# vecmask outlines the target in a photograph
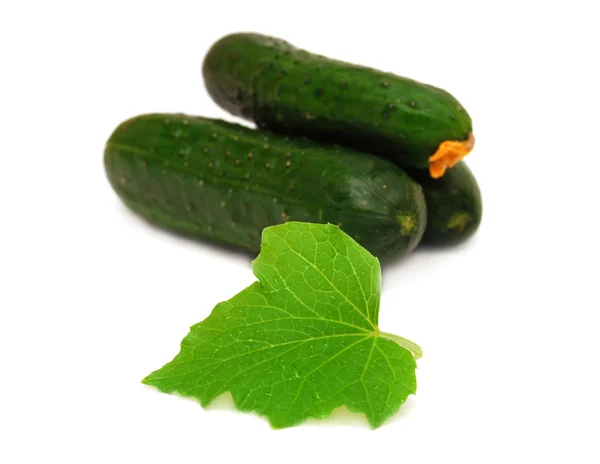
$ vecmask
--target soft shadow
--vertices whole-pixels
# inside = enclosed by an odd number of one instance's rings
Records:
[[[457,243],[443,244],[420,244],[417,248],[417,250],[429,250],[439,252],[443,252],[447,250],[461,250],[466,249],[473,246],[478,242],[480,238],[480,233],[479,235],[476,230],[472,235],[462,241]]]
[[[297,426],[301,427],[306,426],[315,426],[322,427],[339,426],[358,427],[366,429],[371,429],[364,415],[360,413],[354,413],[348,410],[345,406],[341,406],[333,411],[331,415],[325,418],[309,418]],[[211,404],[204,408],[207,412],[214,411],[225,411],[234,412],[240,414],[249,414],[246,412],[239,411],[235,406],[230,392],[225,392],[215,399]],[[265,417],[252,412],[251,414],[268,424],[268,420]],[[186,397],[179,396],[191,400],[197,404],[200,404],[195,398]],[[278,430],[285,430],[283,429],[275,429]]]
[[[254,412],[239,411],[235,406],[230,392],[226,392],[220,395],[207,406],[203,407],[197,398],[190,396],[184,396],[176,392],[174,392],[169,394],[192,403],[202,408],[205,412],[209,414],[213,412],[221,411],[231,413],[248,415],[249,414],[253,416],[271,428],[272,428],[267,418]]]
[[[238,258],[242,257],[247,259],[248,267],[251,267],[251,263],[257,256],[257,254],[246,249],[225,244],[210,241],[199,237],[195,237],[178,232],[156,224],[131,210],[121,202],[117,202],[119,213],[128,220],[138,224],[143,224],[144,227],[150,227],[161,236],[169,240],[179,241],[185,243],[196,245],[231,258]],[[384,261],[381,262],[382,272],[391,271],[405,267],[409,268],[424,257],[426,261],[432,255],[440,255],[456,253],[475,245],[478,240],[479,234],[476,234],[460,244],[444,245],[425,245],[421,244],[408,255],[394,260]],[[385,286],[385,279],[381,286]]]
[[[203,407],[198,399],[190,396],[184,396],[174,391],[171,395],[195,404],[201,407],[205,412],[210,413],[218,411],[223,411],[238,414],[250,414],[269,426],[274,430],[286,430],[291,428],[304,427],[354,427],[366,430],[372,430],[364,414],[351,412],[346,406],[341,406],[333,410],[331,414],[324,418],[309,418],[300,424],[294,427],[289,427],[282,429],[274,429],[270,424],[266,417],[253,412],[240,411],[235,406],[230,392],[226,392],[220,395],[207,406]],[[402,420],[414,410],[416,405],[414,395],[410,395],[400,408],[399,411],[382,424],[380,428]],[[145,386],[147,389],[156,389],[151,386]]]
[[[160,236],[167,239],[184,243],[196,245],[223,255],[226,257],[237,258],[242,257],[247,258],[249,268],[253,259],[258,255],[246,249],[225,244],[214,242],[197,237],[192,236],[172,230],[154,223],[131,210],[121,202],[119,202],[119,214],[123,215],[126,219],[154,230]]]
[[[248,412],[246,411],[241,411],[235,407],[232,396],[230,392],[224,392],[212,401],[210,404],[203,408],[208,413],[215,411],[223,411],[231,413],[248,415],[249,414],[253,416],[273,429],[266,416],[260,415],[253,411]],[[194,398],[190,397],[182,397],[193,401],[200,406],[200,402]]]
[[[387,420],[382,426],[383,427],[405,420],[407,416],[413,413],[416,408],[417,399],[414,395],[410,395],[406,400],[400,407],[399,411]]]
[[[299,426],[304,427],[333,427],[331,426],[355,427],[370,430],[372,430],[364,414],[351,412],[346,406],[340,406],[332,411],[332,412],[327,418],[309,418]]]
[[[240,412],[235,406],[230,392],[225,392],[220,395],[212,401],[209,405],[204,408],[207,411],[213,411],[211,410],[220,411],[231,411]],[[257,415],[263,419],[262,417]]]
[[[381,263],[382,271],[384,274],[389,271],[395,271],[399,269],[415,267],[428,266],[437,255],[440,259],[444,259],[454,254],[462,253],[469,248],[477,246],[478,236],[474,236],[469,239],[461,243],[450,245],[420,245],[408,255],[392,261],[386,261]],[[383,285],[385,285],[385,279]]]
[[[373,430],[364,414],[351,412],[346,406],[340,406],[333,411],[329,417],[319,419],[315,418],[309,418],[299,426],[306,426],[329,427],[334,426],[355,427],[369,430]],[[393,423],[401,421],[413,411],[416,405],[414,395],[410,395],[407,399],[401,406],[398,412],[384,422],[379,428],[387,426]]]

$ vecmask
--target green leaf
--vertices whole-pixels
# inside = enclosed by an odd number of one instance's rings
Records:
[[[236,407],[243,411],[253,411],[267,417],[273,427],[280,428],[296,425],[310,417],[325,418],[336,408],[344,405],[351,411],[364,413],[372,427],[377,427],[395,413],[408,396],[416,392],[415,357],[421,356],[419,347],[404,338],[380,332],[377,324],[380,298],[381,272],[378,260],[336,226],[289,222],[264,229],[261,254],[253,261],[253,271],[259,280],[229,300],[218,304],[205,320],[193,326],[181,344],[181,351],[170,363],[146,377],[143,382],[165,392],[194,397],[205,407],[224,392],[230,392]]]

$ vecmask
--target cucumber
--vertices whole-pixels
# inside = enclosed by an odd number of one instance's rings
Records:
[[[259,252],[262,231],[265,227],[290,221],[336,224],[380,259],[385,260],[406,254],[413,250],[421,239],[426,223],[426,206],[420,186],[394,164],[379,157],[303,138],[292,138],[223,121],[177,114],[148,114],[133,118],[119,125],[106,143],[104,158],[106,173],[111,185],[126,205],[153,223],[178,232],[215,242]]]
[[[474,234],[479,227],[482,217],[482,203],[480,189],[472,172],[464,162],[460,162],[441,179],[433,179],[421,171],[412,170],[408,172],[422,187],[427,206],[427,226],[421,243],[427,245],[446,245],[457,244],[466,240]]]
[[[204,58],[203,74],[207,90],[216,103],[233,114],[254,121],[260,127],[283,133],[308,136],[312,138],[343,144],[358,150],[382,155],[400,165],[429,170],[432,177],[440,177],[472,149],[474,143],[471,118],[458,101],[446,91],[392,74],[327,58],[301,50],[282,40],[256,34],[243,33],[226,36],[214,44]]]

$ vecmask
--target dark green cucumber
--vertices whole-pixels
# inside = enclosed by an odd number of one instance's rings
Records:
[[[422,186],[427,205],[427,226],[421,243],[432,245],[447,245],[460,243],[472,236],[479,227],[482,216],[482,203],[480,190],[474,175],[464,162],[460,162],[441,179],[433,179],[424,172],[413,170],[409,171],[410,175]]]
[[[472,146],[472,127],[471,118],[456,99],[446,91],[402,77],[312,54],[294,47],[285,41],[256,34],[242,33],[227,36],[215,43],[205,57],[203,71],[206,87],[215,102],[233,114],[255,121],[258,126],[283,133],[301,135],[347,145],[355,149],[385,156],[400,165],[423,169],[430,168],[430,159],[445,141],[463,142],[466,153]],[[460,155],[449,153],[450,158],[444,167],[453,165]]]
[[[291,221],[336,224],[382,260],[406,254],[413,250],[421,239],[426,223],[426,206],[420,186],[398,167],[382,158],[303,138],[293,138],[222,121],[176,114],[150,114],[136,117],[122,123],[109,138],[105,151],[105,167],[110,183],[120,197],[130,208],[158,225],[193,236],[259,252],[262,230],[268,226]]]

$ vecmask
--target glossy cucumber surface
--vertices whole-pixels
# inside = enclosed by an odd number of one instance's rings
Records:
[[[465,162],[460,162],[441,179],[433,179],[425,173],[420,171],[410,171],[411,176],[422,186],[427,205],[427,226],[422,240],[422,244],[437,245],[448,245],[455,244],[465,241],[477,231],[482,219],[482,202],[481,193],[477,182],[473,174]]]
[[[256,122],[258,126],[283,133],[301,135],[349,146],[358,150],[382,155],[400,165],[430,170],[432,176],[439,177],[472,149],[473,143],[471,118],[458,101],[444,90],[396,75],[331,59],[299,49],[282,40],[257,34],[243,33],[226,36],[214,44],[204,59],[203,74],[207,90],[216,103],[233,114]]]
[[[136,117],[120,124],[107,141],[104,158],[106,172],[113,189],[130,208],[154,223],[172,230],[211,241],[259,252],[262,230],[267,226],[292,221],[336,224],[380,259],[385,260],[404,255],[413,250],[420,241],[426,225],[426,207],[421,187],[397,166],[379,157],[303,138],[293,138],[222,121],[179,114],[149,114]]]

